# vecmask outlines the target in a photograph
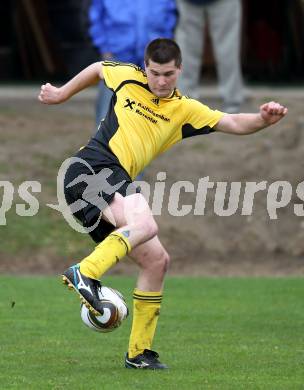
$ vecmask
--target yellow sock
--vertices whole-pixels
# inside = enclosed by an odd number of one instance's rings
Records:
[[[148,292],[135,289],[133,295],[133,321],[129,344],[128,354],[129,358],[133,358],[144,351],[144,349],[151,349],[152,344],[160,311],[162,296],[162,292]]]
[[[87,257],[81,261],[80,266],[80,272],[86,276],[97,280],[110,268],[115,264],[128,253],[131,249],[129,241],[125,236],[118,232],[112,232],[106,239],[96,246],[95,250]]]

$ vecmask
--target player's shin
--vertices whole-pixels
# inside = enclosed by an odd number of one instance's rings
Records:
[[[87,257],[81,261],[80,266],[80,270],[82,274],[90,278],[99,280],[104,273],[121,259],[131,250],[131,246],[127,237],[122,234],[118,232],[112,232],[106,239],[96,246],[95,250]]]
[[[142,353],[146,349],[150,350],[151,349],[159,315],[162,298],[162,292],[152,292],[142,291],[138,289],[135,289],[133,295],[133,320],[131,334],[130,336],[128,354],[129,358],[133,358]]]

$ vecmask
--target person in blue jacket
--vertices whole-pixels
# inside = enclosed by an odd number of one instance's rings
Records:
[[[175,0],[133,0],[131,3],[124,0],[92,0],[89,10],[89,33],[93,43],[100,54],[102,60],[108,60],[131,63],[144,67],[142,52],[143,53],[148,42],[160,37],[165,38],[173,38],[177,17],[177,11]],[[100,122],[105,116],[113,93],[106,86],[102,80],[99,86],[99,90],[96,102],[96,125],[98,126]]]

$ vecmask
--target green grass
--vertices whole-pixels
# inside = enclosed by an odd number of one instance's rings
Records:
[[[126,350],[131,323],[130,317],[125,321],[122,327],[110,334],[99,334],[89,330],[81,322],[79,315],[79,306],[76,295],[63,288],[54,277],[18,277],[1,276],[0,281],[1,292],[0,299],[0,389],[176,389],[275,389],[304,389],[304,338],[303,334],[304,312],[304,284],[301,278],[256,279],[192,278],[168,278],[163,305],[154,347],[161,355],[161,360],[170,365],[170,370],[163,372],[153,372],[126,370],[123,366],[123,355]],[[110,277],[104,280],[106,284],[118,288],[125,296],[131,309],[132,305],[130,297],[135,280],[127,277]]]
[[[53,253],[63,257],[85,256],[90,248],[93,246],[92,241],[88,235],[78,233],[72,229],[64,219],[60,213],[47,207],[41,202],[38,213],[34,216],[30,217],[22,217],[16,214],[15,204],[6,214],[6,225],[0,226],[1,242],[0,252],[15,255],[20,254],[20,261],[22,261],[23,255],[26,247],[27,254],[39,250],[51,249]]]

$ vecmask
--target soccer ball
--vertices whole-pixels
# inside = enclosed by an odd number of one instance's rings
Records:
[[[102,315],[98,316],[93,315],[85,305],[81,304],[81,318],[85,325],[91,329],[98,332],[110,332],[119,327],[124,319],[128,316],[128,309],[126,303],[122,294],[118,291],[109,287],[103,286],[99,292],[99,297],[101,301],[104,308],[104,312]]]

